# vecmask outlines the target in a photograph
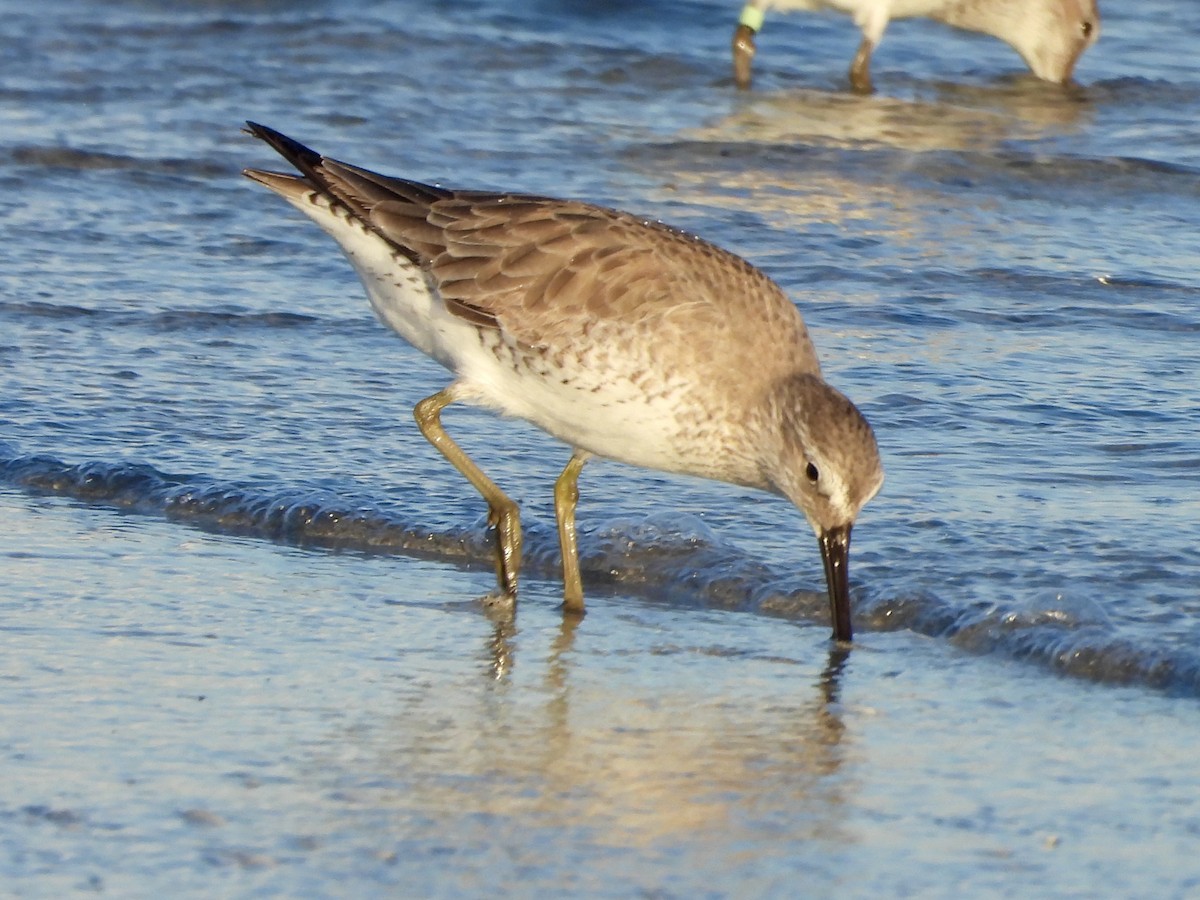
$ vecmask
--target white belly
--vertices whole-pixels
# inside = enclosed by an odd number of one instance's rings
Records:
[[[691,380],[674,382],[645,373],[661,370],[625,356],[617,359],[591,353],[578,358],[550,359],[534,353],[514,354],[512,346],[496,331],[482,333],[484,351],[459,360],[458,370],[465,400],[529,421],[570,445],[600,456],[642,467],[750,484],[760,480],[756,462],[736,455],[745,448],[738,424],[740,410],[723,410],[710,394],[706,403],[696,403],[692,393],[705,388]]]

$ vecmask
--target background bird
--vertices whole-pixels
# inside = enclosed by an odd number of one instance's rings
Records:
[[[961,29],[995,36],[1014,48],[1037,77],[1050,82],[1065,83],[1070,81],[1079,56],[1099,38],[1100,20],[1096,0],[749,0],[743,10],[732,41],[735,82],[744,89],[750,85],[752,59],[755,53],[755,35],[761,30],[766,10],[833,10],[852,16],[862,33],[862,40],[850,68],[849,76],[853,90],[866,94],[874,90],[870,74],[871,57],[891,19],[925,17]]]

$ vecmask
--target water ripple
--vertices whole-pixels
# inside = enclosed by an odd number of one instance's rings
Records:
[[[372,504],[285,487],[221,483],[200,475],[171,475],[144,464],[96,461],[72,465],[49,455],[15,456],[0,460],[0,480],[31,493],[67,497],[87,504],[152,515],[214,533],[253,537],[298,546],[373,554],[397,554],[440,560],[471,568],[488,568],[492,544],[482,517],[467,529],[436,530],[406,521],[402,514],[384,511]],[[955,606],[928,592],[884,598],[862,589],[856,595],[856,622],[862,632],[906,630],[944,639],[969,652],[998,654],[1040,665],[1064,675],[1104,683],[1142,686],[1172,693],[1200,696],[1200,658],[1187,650],[1148,645],[1120,636],[1099,605],[1060,596],[1021,604],[980,603]],[[674,514],[635,521],[615,520],[580,533],[581,563],[592,592],[634,594],[648,602],[743,612],[808,623],[823,624],[828,613],[824,592],[791,587],[786,576],[721,541],[700,520]],[[525,574],[555,579],[559,564],[554,527],[534,519],[526,521]]]

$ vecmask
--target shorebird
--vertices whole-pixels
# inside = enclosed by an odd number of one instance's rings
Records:
[[[998,37],[1016,50],[1036,76],[1049,82],[1068,83],[1080,55],[1099,38],[1100,20],[1096,0],[750,0],[743,8],[733,39],[733,58],[735,81],[742,89],[750,86],[756,34],[761,30],[766,10],[835,10],[852,16],[864,36],[848,72],[853,90],[869,94],[873,89],[869,68],[872,52],[880,42],[890,19],[924,17],[961,29]]]
[[[883,485],[881,462],[872,428],[851,401],[825,382],[801,313],[776,284],[748,262],[704,240],[663,224],[582,202],[506,193],[452,190],[379,174],[325,157],[271,128],[247,122],[247,131],[275,149],[299,175],[248,169],[243,173],[281,196],[333,236],[361,278],[375,313],[404,339],[454,373],[450,385],[416,404],[414,415],[423,434],[486,500],[496,539],[498,597],[515,600],[521,559],[521,531],[517,506],[455,443],[441,425],[441,412],[457,400],[527,420],[572,447],[573,453],[555,484],[554,501],[562,557],[565,613],[583,613],[584,602],[574,523],[580,470],[590,456],[767,490],[788,498],[803,512],[817,536],[822,555],[836,641],[852,639],[847,573],[851,528],[861,508]]]

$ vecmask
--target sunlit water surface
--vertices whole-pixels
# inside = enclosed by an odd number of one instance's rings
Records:
[[[854,28],[833,16],[772,16],[760,39],[755,90],[739,95],[729,81],[728,41],[736,3],[480,3],[0,3],[0,516],[4,701],[0,706],[0,879],[19,897],[97,891],[121,895],[544,895],[555,890],[615,896],[976,895],[1185,896],[1200,889],[1197,696],[1200,692],[1200,334],[1200,79],[1187,61],[1200,34],[1200,7],[1158,0],[1105,7],[1104,33],[1067,92],[1033,81],[1007,46],[917,22],[894,24],[875,61],[876,96],[843,92]],[[850,655],[831,653],[818,549],[797,512],[775,497],[596,462],[584,472],[579,518],[590,613],[577,625],[561,621],[550,485],[569,452],[527,426],[466,409],[447,413],[448,427],[522,505],[530,534],[522,604],[515,621],[476,602],[492,584],[482,503],[416,431],[409,410],[448,377],[374,321],[352,272],[327,238],[238,171],[276,161],[237,129],[245,118],[273,125],[340,159],[428,181],[582,197],[666,220],[742,253],[778,279],[803,309],[830,380],[858,402],[880,437],[888,482],[856,527],[851,570],[859,639]]]

